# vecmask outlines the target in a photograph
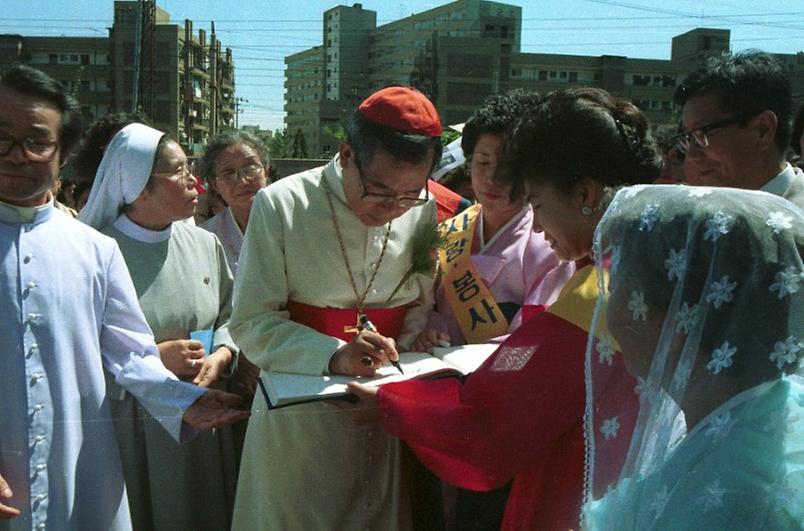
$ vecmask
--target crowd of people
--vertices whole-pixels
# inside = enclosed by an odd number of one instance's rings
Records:
[[[77,104],[56,81],[34,68],[14,65],[0,75],[0,299],[6,311],[0,325],[0,399],[0,529],[245,530],[803,529],[804,518],[804,173],[797,166],[803,146],[804,106],[794,118],[790,82],[782,66],[769,54],[751,52],[715,58],[677,86],[680,123],[653,127],[636,105],[598,88],[572,87],[542,95],[522,90],[491,96],[466,119],[459,144],[463,157],[439,183],[430,178],[442,157],[442,124],[434,104],[417,89],[392,85],[369,95],[349,117],[337,154],[324,166],[273,181],[266,146],[245,132],[213,136],[197,164],[191,164],[178,142],[140,116],[112,115],[83,129]],[[496,351],[477,369],[464,378],[410,379],[377,387],[362,381],[409,352],[476,343],[495,343]],[[351,377],[351,400],[324,400],[273,408],[263,386],[273,373]],[[200,193],[216,211],[196,226]],[[62,188],[60,173],[67,164],[80,181]]]

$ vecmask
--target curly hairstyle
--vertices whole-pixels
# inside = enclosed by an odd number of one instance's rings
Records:
[[[495,94],[487,97],[482,106],[475,110],[467,120],[462,131],[461,147],[466,160],[470,160],[477,141],[483,134],[494,134],[502,137],[504,142],[517,120],[525,111],[538,105],[543,100],[537,92],[529,92],[518,89],[505,94]]]
[[[791,135],[792,92],[789,78],[780,62],[770,54],[754,50],[749,50],[736,54],[712,58],[706,66],[693,72],[677,87],[674,98],[676,104],[683,106],[690,98],[705,94],[715,94],[718,98],[720,109],[742,119],[739,125],[744,126],[750,118],[766,110],[771,110],[777,116],[776,144],[782,154],[786,151]]]
[[[550,93],[541,105],[524,113],[512,133],[503,158],[503,168],[500,174],[501,179],[512,183],[511,197],[522,193],[524,181],[548,182],[564,193],[570,193],[583,178],[590,178],[612,188],[627,185],[653,182],[660,175],[662,160],[650,133],[648,121],[640,110],[630,102],[614,97],[601,88],[575,87]]]
[[[139,123],[150,125],[146,117],[138,113],[129,114],[125,113],[117,113],[108,115],[93,122],[90,126],[77,152],[71,161],[75,174],[76,182],[87,182],[91,183],[94,179],[104,153],[105,147],[109,142],[121,129],[133,123]]]
[[[269,151],[263,142],[253,135],[244,131],[232,131],[218,134],[212,138],[206,147],[204,153],[199,161],[199,174],[205,182],[214,181],[215,177],[214,165],[220,153],[230,146],[238,144],[244,144],[254,149],[267,171],[270,165]]]

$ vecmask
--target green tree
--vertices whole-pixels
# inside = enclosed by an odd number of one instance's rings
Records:
[[[299,127],[293,137],[292,146],[292,152],[291,156],[294,158],[307,158],[307,152],[306,141],[301,129]]]
[[[461,133],[450,129],[446,129],[442,131],[441,139],[442,143],[445,147],[447,145],[461,136]]]
[[[274,131],[269,144],[269,148],[272,158],[289,158],[291,155],[291,143],[286,133],[286,129],[278,129]]]

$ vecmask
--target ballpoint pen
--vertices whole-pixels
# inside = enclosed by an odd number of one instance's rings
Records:
[[[377,329],[372,322],[368,319],[367,315],[361,313],[359,316],[358,330],[366,330],[371,332],[378,333]],[[398,361],[389,360],[392,365],[402,374],[405,374]]]

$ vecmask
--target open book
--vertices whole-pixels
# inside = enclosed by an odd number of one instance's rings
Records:
[[[388,383],[423,377],[428,378],[451,375],[464,375],[474,371],[498,348],[498,344],[474,344],[456,347],[434,348],[432,354],[416,352],[400,352],[400,365],[405,373],[403,375],[391,365],[378,369],[375,377],[370,378],[336,375],[319,376],[272,372],[262,376],[259,381],[259,385],[270,408],[273,409],[299,403],[345,397],[350,396],[347,389],[347,383],[353,381],[379,386]]]

